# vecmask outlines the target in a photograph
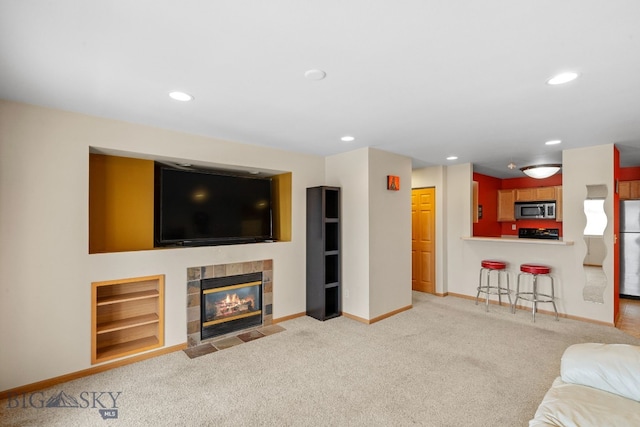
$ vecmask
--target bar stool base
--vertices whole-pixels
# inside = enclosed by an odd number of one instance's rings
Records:
[[[502,295],[507,295],[509,302],[509,306],[513,311],[513,306],[511,298],[511,291],[509,285],[509,275],[505,268],[506,264],[495,261],[483,261],[483,266],[480,270],[479,277],[479,283],[477,288],[476,305],[478,304],[480,293],[485,294],[485,308],[488,313],[489,301],[489,295],[497,295],[498,297],[499,304],[502,305]],[[494,272],[497,274],[497,285],[491,285],[491,273]],[[506,274],[506,288],[502,287],[501,278],[502,274]],[[486,279],[483,284],[483,275],[486,275]],[[486,265],[490,267],[485,267]]]
[[[517,285],[514,304],[512,310],[515,315],[518,298],[527,301],[532,302],[532,321],[535,322],[535,317],[537,310],[537,305],[540,303],[551,303],[553,306],[556,321],[559,321],[558,311],[555,302],[554,282],[553,277],[548,274],[537,274],[526,272],[522,272],[518,274],[517,281]],[[541,293],[538,292],[538,277],[548,277],[551,282],[551,294]],[[524,276],[532,276],[532,291],[520,292],[521,277]]]

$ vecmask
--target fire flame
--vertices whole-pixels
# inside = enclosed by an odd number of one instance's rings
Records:
[[[215,308],[216,316],[227,316],[248,311],[252,311],[256,309],[254,296],[250,295],[244,298],[240,298],[237,293],[227,293],[225,297],[215,302]]]

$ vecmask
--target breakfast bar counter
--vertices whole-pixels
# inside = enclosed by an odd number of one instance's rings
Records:
[[[511,289],[515,291],[516,280],[522,264],[537,264],[547,266],[551,269],[550,273],[555,282],[556,304],[561,315],[569,312],[573,302],[582,300],[582,289],[584,285],[584,279],[578,280],[573,279],[579,276],[584,255],[580,253],[583,247],[570,240],[520,238],[516,236],[494,237],[480,237],[462,236],[460,251],[453,262],[461,270],[455,281],[449,282],[448,293],[451,294],[475,299],[478,283],[478,272],[483,260],[494,260],[506,263],[505,270],[510,277]],[[528,306],[528,303],[519,301],[518,305]]]
[[[509,237],[462,237],[463,240],[476,241],[492,242],[509,243],[514,243],[542,245],[561,245],[565,246],[574,244],[574,242],[569,240],[558,240],[536,239],[518,238],[517,236]]]

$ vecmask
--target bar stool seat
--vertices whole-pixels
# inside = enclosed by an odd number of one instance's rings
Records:
[[[481,263],[482,268],[501,270],[506,268],[506,263],[501,261],[489,260],[483,260]]]
[[[507,264],[505,262],[496,260],[482,260],[479,276],[479,281],[476,298],[476,306],[478,303],[480,293],[486,294],[485,301],[486,311],[488,311],[489,301],[489,295],[498,295],[499,304],[502,305],[502,295],[508,295],[510,307],[512,306],[511,297],[511,291],[509,285],[509,275],[506,269]],[[497,283],[494,285],[491,284],[491,273],[493,272],[497,273]],[[502,286],[501,278],[502,274],[506,275],[506,288]],[[486,273],[486,279],[483,284],[483,277]]]
[[[532,314],[533,322],[535,322],[535,315],[537,311],[537,303],[552,303],[554,309],[556,322],[559,320],[557,308],[555,302],[554,280],[550,273],[552,268],[545,265],[525,263],[520,266],[520,272],[517,278],[517,285],[514,304],[513,305],[513,313],[515,313],[518,299],[523,299],[532,302]],[[545,277],[549,278],[550,284],[550,293],[542,293],[538,292],[538,281],[539,277]],[[522,276],[532,276],[532,287],[531,291],[520,291],[521,280]]]
[[[551,268],[547,266],[543,265],[533,264],[523,264],[519,267],[521,271],[527,273],[539,275],[540,274],[549,274],[551,270]]]

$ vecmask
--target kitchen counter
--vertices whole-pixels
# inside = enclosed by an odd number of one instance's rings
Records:
[[[540,245],[567,246],[574,245],[574,241],[565,240],[561,239],[560,240],[544,239],[538,239],[518,238],[517,236],[509,237],[468,237],[462,237],[462,240],[475,241],[489,242],[512,243],[532,244],[536,245]]]

